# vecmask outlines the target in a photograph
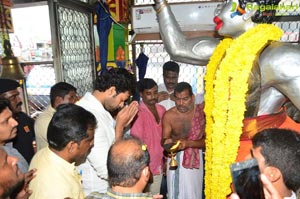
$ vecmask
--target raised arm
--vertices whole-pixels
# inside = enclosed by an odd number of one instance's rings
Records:
[[[177,22],[174,15],[171,10],[169,4],[164,0],[155,0],[155,9],[157,13],[158,23],[159,21],[160,32],[164,45],[172,60],[180,62],[187,63],[195,65],[206,65],[216,46],[220,41],[216,39],[211,37],[206,37],[188,38],[184,35]]]

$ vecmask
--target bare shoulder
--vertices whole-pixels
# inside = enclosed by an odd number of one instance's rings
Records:
[[[176,107],[172,107],[172,108],[166,111],[164,115],[164,119],[167,120],[173,120],[178,114],[177,115],[177,111]]]
[[[176,115],[177,111],[176,107],[172,107],[172,108],[166,111],[165,115],[167,115],[169,117]]]

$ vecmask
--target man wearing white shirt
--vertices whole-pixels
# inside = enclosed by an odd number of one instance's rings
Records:
[[[166,110],[167,110],[175,106],[174,95],[173,96],[174,89],[177,83],[178,83],[179,71],[179,65],[175,62],[171,61],[167,61],[169,62],[164,63],[163,68],[163,77],[164,83],[158,85],[158,98],[159,104],[160,104],[166,108]]]
[[[159,84],[158,87],[158,100],[159,104],[163,106],[168,110],[173,107],[175,106],[174,95],[174,89],[178,81],[180,69],[180,67],[176,62],[172,61],[169,61],[163,64],[163,79],[164,83]],[[203,101],[203,93],[198,93],[196,94],[195,95],[195,103],[200,105]]]
[[[108,151],[112,143],[116,140],[122,138],[124,128],[132,121],[138,110],[138,104],[135,100],[128,105],[125,105],[125,102],[135,90],[135,77],[125,69],[119,68],[114,69],[114,68],[102,74],[96,79],[93,93],[87,92],[77,103],[78,105],[93,113],[97,119],[98,125],[95,131],[94,142],[94,146],[84,163],[78,166],[79,172],[82,174],[83,188],[86,195],[95,191],[102,193],[106,193],[108,187],[107,176],[107,168],[106,164]],[[114,112],[119,109],[120,109],[115,119],[111,116],[111,112]]]

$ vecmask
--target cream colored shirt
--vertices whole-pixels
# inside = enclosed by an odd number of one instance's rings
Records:
[[[48,126],[56,110],[50,105],[37,117],[37,118],[34,124],[35,135],[36,137],[37,148],[38,152],[39,150],[48,146],[47,137],[47,132]]]
[[[63,199],[68,197],[74,199],[82,199],[85,197],[81,186],[81,178],[74,164],[66,161],[54,153],[47,147],[36,153],[32,160],[29,168],[31,169],[36,168],[37,170],[35,179],[34,177],[29,185],[29,189],[33,191],[32,196],[31,194],[30,199]]]

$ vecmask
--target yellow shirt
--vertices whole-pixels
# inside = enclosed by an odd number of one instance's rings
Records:
[[[33,192],[29,199],[63,199],[68,197],[74,199],[84,199],[84,194],[81,185],[81,178],[74,164],[69,163],[54,153],[47,147],[40,150],[33,158],[30,165],[30,169],[37,168],[36,176],[30,183],[29,187]]]

